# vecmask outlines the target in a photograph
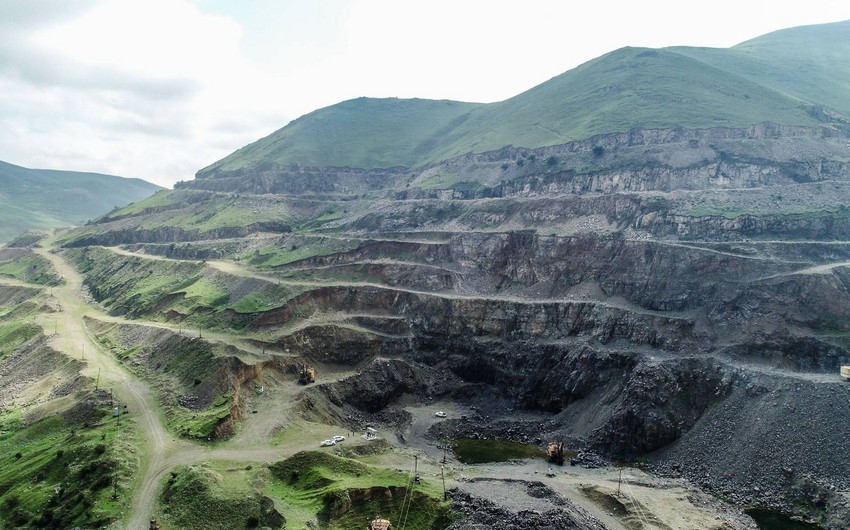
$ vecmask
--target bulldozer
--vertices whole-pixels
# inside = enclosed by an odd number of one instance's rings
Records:
[[[315,382],[315,369],[312,367],[308,367],[305,365],[299,372],[299,377],[298,382],[303,385],[306,385]]]
[[[547,446],[547,459],[549,463],[552,463],[560,466],[564,465],[564,452],[565,450],[563,441],[559,442],[549,442]]]

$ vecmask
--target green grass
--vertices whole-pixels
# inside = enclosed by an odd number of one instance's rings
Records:
[[[202,209],[195,209],[182,215],[174,215],[164,222],[160,221],[156,224],[163,224],[167,226],[176,226],[188,229],[196,229],[202,232],[209,232],[216,229],[231,227],[243,227],[251,224],[264,222],[289,220],[291,218],[273,203],[266,203],[258,201],[251,205],[247,205],[237,197],[226,198],[218,198],[206,208]]]
[[[712,66],[745,78],[780,92],[834,109],[846,115],[850,114],[850,93],[846,90],[850,77],[850,23],[844,22],[792,28],[778,31],[750,40],[728,49],[676,47],[671,50],[694,58]]]
[[[222,365],[227,363],[228,347],[199,340],[193,340],[181,335],[166,332],[156,338],[138,343],[123,325],[110,324],[94,331],[94,338],[106,349],[123,362],[127,368],[151,385],[162,408],[165,427],[175,435],[204,441],[215,435],[216,427],[229,418],[233,400],[233,391],[224,392],[219,386]],[[192,394],[196,387],[201,388],[200,396],[206,396],[204,400],[196,399],[197,406],[191,408],[180,404],[178,397]]]
[[[183,293],[186,300],[190,302],[190,306],[194,307],[199,306],[215,308],[222,307],[229,302],[230,294],[226,287],[203,277],[179,291]]]
[[[224,295],[221,288],[203,280],[201,274],[204,265],[192,262],[159,261],[120,255],[99,247],[90,247],[83,249],[71,251],[69,255],[76,263],[78,269],[86,275],[86,280],[94,297],[109,307],[126,307],[132,315],[149,314],[158,303],[170,295],[188,290],[196,295],[192,302],[174,301],[186,307],[195,307],[211,302],[220,303]]]
[[[259,269],[269,269],[313,257],[329,255],[335,253],[335,250],[321,245],[304,245],[293,248],[282,248],[275,246],[267,246],[257,249],[251,253],[242,257],[251,265]]]
[[[412,161],[423,157],[453,125],[465,119],[471,109],[480,108],[480,104],[447,101],[360,98],[318,110],[294,121],[282,129],[263,139],[241,149],[232,155],[201,171],[201,174],[217,169],[232,170],[262,162],[272,161],[284,164],[296,163],[307,166],[389,167],[399,165],[411,165]]]
[[[145,181],[92,173],[31,169],[0,162],[0,241],[8,241],[21,232],[30,229],[44,229],[81,223],[105,213],[116,206],[122,206],[144,198],[161,188]]]
[[[836,106],[850,100],[843,88],[850,80],[849,53],[826,53],[828,45],[820,46],[815,53],[805,46],[794,46],[794,61],[784,62],[781,54],[773,52],[773,41],[768,45],[748,45],[726,50],[661,49],[625,48],[601,56],[510,99],[498,103],[476,104],[442,101],[359,98],[314,111],[199,172],[199,179],[271,162],[283,165],[322,166],[346,166],[362,168],[415,167],[466,153],[492,150],[507,146],[536,147],[559,144],[604,133],[628,131],[633,128],[706,127],[745,127],[768,121],[788,125],[812,126],[831,121],[829,117],[812,115],[799,99],[831,101]],[[836,80],[826,83],[828,94],[815,83],[803,83],[808,69],[794,66],[811,58],[823,80],[828,79],[836,55],[840,70]],[[791,72],[795,91],[766,74],[772,71]],[[440,189],[450,185],[439,174],[426,182],[426,187]],[[744,75],[754,63],[749,60],[754,54],[763,75]]]
[[[66,246],[73,245],[86,238],[95,237],[111,230],[145,230],[172,227],[187,231],[197,231],[201,233],[240,229],[255,224],[262,230],[286,232],[296,214],[308,216],[311,208],[302,204],[293,205],[293,200],[279,197],[217,194],[204,191],[179,189],[163,191],[146,200],[111,212],[99,220],[99,224],[88,225],[73,229],[59,239],[58,244]],[[122,220],[119,227],[107,221]]]
[[[126,448],[132,445],[132,426],[125,424],[120,427],[105,419],[108,407],[104,406],[98,413],[104,420],[87,426],[66,422],[60,415],[50,415],[30,425],[21,422],[19,410],[0,414],[0,527],[17,528],[69,528],[76,526],[90,528],[106,526],[109,522],[120,519],[128,507],[130,499],[126,486],[131,479],[135,463],[134,459],[127,459]]]
[[[42,333],[41,327],[33,323],[14,320],[10,321],[0,321],[0,359],[13,352],[23,344]]]
[[[250,293],[237,301],[233,306],[234,310],[240,313],[255,313],[268,308],[268,300],[256,293]]]
[[[221,462],[182,467],[172,471],[161,496],[161,506],[166,514],[161,519],[165,529],[248,528],[256,522],[276,528],[275,521],[270,517],[268,508],[272,503],[286,519],[286,528],[304,528],[310,523],[329,530],[362,528],[366,520],[378,514],[391,519],[397,528],[401,527],[401,504],[404,499],[409,480],[408,474],[364,465],[354,461],[319,452],[303,452],[267,467]],[[415,486],[411,505],[405,528],[413,530],[441,530],[450,524],[455,517],[434,485],[423,483]],[[262,508],[263,496],[266,508]]]
[[[214,469],[204,465],[194,465],[175,469],[166,483],[160,499],[166,515],[160,519],[165,529],[204,530],[216,528],[240,529],[267,526],[274,528],[281,528],[281,521],[269,516],[269,510],[264,506],[261,495],[245,484],[244,477],[232,474],[218,466]]]
[[[0,275],[9,276],[25,282],[43,285],[58,285],[61,280],[59,276],[53,269],[49,261],[30,251],[18,253],[19,254],[4,260],[3,254],[0,254]]]
[[[181,406],[169,407],[166,415],[167,419],[167,426],[172,432],[176,432],[185,437],[203,440],[213,435],[215,429],[221,422],[229,417],[232,404],[232,392],[228,392],[218,397],[209,407],[199,411],[194,411]]]
[[[182,206],[188,201],[195,200],[200,197],[208,197],[209,193],[184,190],[160,190],[148,197],[111,212],[102,216],[101,220],[108,220],[127,217],[158,210],[167,210]]]
[[[402,509],[401,505],[410,485],[410,475],[391,470],[368,466],[356,461],[334,456],[325,452],[310,452],[299,453],[269,467],[273,479],[263,491],[270,497],[281,500],[286,507],[285,516],[293,528],[300,528],[309,520],[318,517],[320,524],[330,529],[340,529],[359,528],[364,522],[378,514],[390,519],[397,527],[400,523]],[[422,481],[413,486],[413,501],[405,527],[414,530],[440,529],[446,527],[454,518],[446,503],[442,502],[442,490],[436,484]]]
[[[455,175],[441,173],[433,175],[421,183],[419,187],[423,189],[447,189],[451,188],[459,182],[459,178]]]
[[[459,461],[466,464],[474,464],[506,461],[540,457],[545,456],[541,449],[534,445],[502,440],[488,440],[458,439],[453,442],[452,451]]]
[[[277,267],[310,258],[325,256],[356,249],[361,241],[353,240],[343,240],[324,238],[317,239],[311,238],[299,238],[297,242],[282,246],[276,245],[269,245],[258,248],[248,253],[242,254],[239,259],[258,269],[273,269]]]

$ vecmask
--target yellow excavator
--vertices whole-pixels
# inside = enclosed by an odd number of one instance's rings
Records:
[[[563,441],[559,442],[549,442],[547,446],[547,459],[549,463],[552,463],[560,466],[564,465],[564,454],[565,450]]]
[[[315,382],[315,377],[316,373],[314,367],[309,367],[305,365],[299,372],[299,377],[298,382],[303,385],[311,384]]]

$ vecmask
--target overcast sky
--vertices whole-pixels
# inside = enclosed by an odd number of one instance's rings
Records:
[[[850,3],[845,0],[793,2],[737,0],[690,2],[661,0],[588,2],[545,0],[502,1],[485,0],[0,0],[0,160],[29,167],[92,171],[142,178],[164,186],[192,178],[196,171],[314,109],[361,96],[430,98],[490,102],[511,97],[583,62],[620,47],[684,45],[726,47],[780,28],[850,19]]]

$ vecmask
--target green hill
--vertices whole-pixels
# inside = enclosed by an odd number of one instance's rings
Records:
[[[416,165],[430,158],[436,144],[469,116],[469,112],[484,105],[480,104],[416,99],[389,99],[358,98],[318,110],[295,120],[285,127],[268,136],[241,149],[203,171],[218,169],[235,170],[265,162],[285,164],[295,163],[311,166],[344,166],[368,168]]]
[[[767,121],[788,125],[823,125],[850,115],[850,21],[778,31],[728,49],[688,48],[625,48],[603,55],[508,100],[487,105],[446,101],[358,98],[312,112],[199,172],[198,178],[213,177],[223,172],[262,167],[266,163],[308,166],[344,166],[360,168],[413,167],[470,152],[482,152],[507,146],[538,147],[586,138],[596,134],[644,128],[731,126],[744,127]]]
[[[460,126],[454,129],[432,153],[430,161],[470,152],[481,152],[509,145],[531,147],[559,144],[603,133],[628,131],[633,128],[659,128],[680,126],[694,128],[717,126],[743,127],[766,121],[797,125],[813,125],[817,123],[795,99],[687,57],[669,51],[640,48],[624,48],[595,59],[508,100],[484,106]]]
[[[793,28],[778,31],[747,41],[728,49],[694,48],[670,48],[669,50],[697,59],[716,68],[722,69],[797,98],[828,107],[846,115],[850,115],[850,21]]]
[[[116,206],[123,206],[147,197],[162,188],[140,179],[131,179],[102,174],[51,170],[29,169],[0,161],[0,241],[8,241],[23,231],[30,229],[43,229],[78,224],[108,212]]]

